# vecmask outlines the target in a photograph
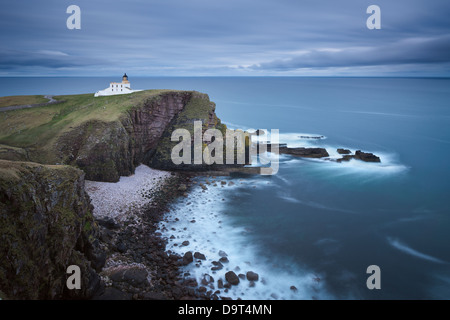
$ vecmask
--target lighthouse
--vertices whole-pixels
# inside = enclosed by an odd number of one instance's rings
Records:
[[[119,82],[111,82],[109,87],[103,90],[97,91],[94,96],[96,97],[101,96],[105,96],[123,94],[129,94],[134,92],[141,91],[142,90],[132,90],[131,87],[127,74],[125,73],[122,78],[122,82],[118,83]]]

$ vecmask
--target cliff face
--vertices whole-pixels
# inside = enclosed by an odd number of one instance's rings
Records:
[[[0,291],[10,299],[40,299],[77,298],[89,298],[99,289],[100,281],[95,269],[99,272],[104,263],[104,254],[97,248],[95,240],[97,228],[92,215],[92,209],[88,195],[84,192],[84,173],[80,170],[66,166],[49,166],[26,162],[19,162],[0,160]],[[68,265],[78,265],[81,270],[81,290],[68,290],[65,285],[69,275],[66,272]]]
[[[224,128],[215,114],[215,104],[211,102],[206,94],[184,91],[170,91],[145,100],[139,105],[123,113],[117,121],[105,122],[97,120],[87,122],[61,136],[57,143],[57,152],[64,163],[77,166],[86,173],[86,179],[99,181],[116,182],[120,177],[132,174],[136,166],[141,163],[148,164],[156,168],[177,170],[183,169],[172,164],[170,157],[172,147],[176,144],[170,141],[171,132],[175,129],[181,127],[192,131],[194,121],[199,120],[203,122],[204,130],[211,128]]]
[[[97,274],[105,263],[105,256],[98,247],[97,234],[98,230],[93,217],[89,198],[84,189],[84,179],[114,182],[121,176],[133,174],[136,167],[142,162],[156,168],[172,170],[209,170],[212,166],[202,165],[179,167],[171,162],[171,150],[178,142],[169,141],[174,129],[183,128],[193,133],[194,121],[203,121],[203,131],[214,127],[224,132],[226,128],[215,115],[215,105],[206,94],[190,91],[160,91],[142,92],[127,96],[93,98],[87,95],[68,96],[66,102],[51,108],[23,110],[6,115],[1,120],[4,126],[3,138],[0,148],[0,161],[0,298],[29,299],[90,298],[100,289],[100,280]],[[71,264],[81,267],[81,290],[70,290],[66,289],[67,269]],[[50,164],[63,163],[72,166],[39,164],[34,162]]]

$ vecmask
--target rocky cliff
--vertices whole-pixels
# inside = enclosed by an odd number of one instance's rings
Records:
[[[96,272],[102,268],[105,256],[97,246],[96,237],[97,227],[93,217],[89,198],[84,190],[84,174],[81,170],[67,166],[50,166],[33,163],[0,160],[0,294],[10,299],[48,299],[71,298],[90,298],[100,287],[100,279]],[[66,286],[67,275],[66,270],[69,265],[78,265],[81,270],[81,290],[68,290]]]
[[[224,133],[226,128],[215,115],[215,105],[206,94],[193,91],[176,91],[162,90],[140,92],[132,95],[95,98],[89,95],[65,96],[64,103],[52,106],[3,113],[0,119],[0,158],[5,159],[0,161],[0,298],[31,299],[91,298],[102,287],[98,274],[105,263],[105,255],[98,247],[98,228],[92,214],[90,200],[84,189],[84,179],[113,182],[118,181],[120,176],[133,174],[136,166],[143,163],[156,168],[175,170],[192,170],[191,167],[176,167],[170,158],[172,147],[178,143],[170,141],[172,130],[183,127],[193,133],[194,121],[202,121],[204,131],[210,128],[217,128]],[[66,288],[67,268],[72,264],[81,267],[81,290],[70,290]],[[195,170],[207,170],[212,168],[204,164],[196,166]]]
[[[215,105],[206,94],[189,91],[170,91],[144,99],[137,105],[125,111],[114,121],[91,120],[61,135],[55,145],[58,156],[63,163],[73,165],[83,170],[86,174],[86,178],[90,180],[113,182],[118,181],[119,177],[132,174],[136,166],[142,163],[150,165],[155,168],[174,170],[183,169],[174,165],[171,161],[170,156],[172,147],[176,144],[170,141],[171,132],[176,128],[182,127],[192,132],[194,121],[202,120],[204,130],[211,128],[218,128],[223,131],[225,126],[221,124],[215,113]]]

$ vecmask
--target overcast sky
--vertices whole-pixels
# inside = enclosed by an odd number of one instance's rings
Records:
[[[450,76],[450,0],[121,0],[20,0],[8,1],[2,0],[0,15],[0,76],[52,76],[107,76],[125,72],[134,76],[262,76],[266,75],[333,76]],[[67,7],[74,4],[81,8],[81,30],[70,30],[66,28]],[[367,7],[374,4],[381,8],[381,30],[370,30],[366,27]]]

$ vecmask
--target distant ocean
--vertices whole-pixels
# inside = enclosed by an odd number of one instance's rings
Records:
[[[175,239],[169,241],[168,249],[182,254],[189,250],[204,253],[208,261],[185,270],[200,279],[205,272],[218,279],[228,270],[244,273],[250,270],[258,273],[260,278],[252,288],[245,281],[221,295],[249,299],[450,299],[450,79],[388,78],[309,78],[287,77],[135,78],[129,74],[132,89],[172,89],[195,90],[207,93],[216,104],[216,114],[231,128],[280,129],[280,141],[292,146],[314,146],[327,148],[331,156],[336,156],[336,148],[345,148],[373,153],[381,157],[381,163],[367,163],[356,160],[344,163],[281,156],[279,173],[273,176],[241,177],[226,178],[227,182],[233,181],[234,185],[211,187],[204,193],[200,187],[193,189],[191,196],[176,203],[168,216],[170,222],[160,224],[166,237],[174,235]],[[119,75],[115,78],[0,78],[0,95],[63,94],[91,93],[107,87],[109,82],[121,80]],[[381,270],[381,290],[369,290],[366,285],[368,265],[378,265]],[[211,273],[208,262],[219,259],[218,250],[226,251],[229,261],[222,270]],[[302,139],[304,135],[323,135],[325,139]],[[191,242],[187,247],[174,246],[185,240]]]

